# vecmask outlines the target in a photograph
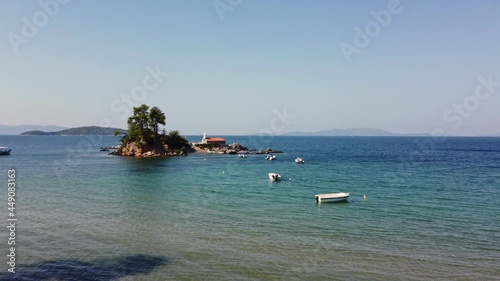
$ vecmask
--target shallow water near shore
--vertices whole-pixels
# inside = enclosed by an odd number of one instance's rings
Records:
[[[53,272],[64,268],[66,274],[83,274],[71,268],[82,268],[99,280],[235,280],[498,280],[500,259],[500,138],[448,138],[444,143],[433,143],[422,152],[416,142],[432,143],[430,138],[392,137],[275,137],[268,143],[252,137],[238,136],[226,137],[229,143],[235,141],[252,148],[271,148],[285,151],[274,161],[264,161],[265,155],[250,155],[247,159],[231,155],[193,154],[186,157],[173,157],[166,159],[138,159],[109,156],[97,148],[117,144],[116,137],[0,136],[0,146],[12,147],[12,155],[0,157],[1,186],[7,187],[7,170],[15,167],[17,178],[16,208],[18,219],[16,260],[19,272],[29,277],[37,265],[50,267]],[[315,204],[315,193],[351,192],[348,203]],[[284,179],[280,182],[269,182],[268,172],[279,172]],[[6,257],[8,244],[1,242],[1,256]],[[298,165],[293,161],[298,156],[304,158],[306,164]],[[12,275],[0,275],[1,280],[11,280]],[[6,218],[7,200],[2,207]],[[151,265],[145,270],[136,269],[146,267],[141,262]]]

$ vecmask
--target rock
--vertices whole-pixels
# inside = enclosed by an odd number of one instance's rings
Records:
[[[145,157],[143,158],[156,157],[163,157],[169,155],[168,146],[160,145],[150,145],[144,144],[140,145],[134,142],[131,142],[124,145],[122,145],[115,151],[109,154],[115,155],[122,156]]]
[[[248,148],[245,147],[236,142],[236,143],[231,144],[227,146],[228,148],[228,149],[236,151],[248,151]]]
[[[282,153],[282,151],[276,150],[269,148],[265,150],[259,149],[261,150],[254,150],[250,151],[248,148],[243,146],[236,142],[231,144],[219,147],[200,146],[192,145],[192,149],[198,152],[214,153],[221,154],[240,154],[238,153],[248,154],[250,153],[257,154]]]

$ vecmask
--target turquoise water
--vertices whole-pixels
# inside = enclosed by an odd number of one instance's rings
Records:
[[[227,137],[228,141],[258,148],[270,147],[284,151],[276,161],[264,161],[264,155],[252,155],[244,159],[231,155],[196,154],[165,159],[135,159],[109,156],[97,147],[117,144],[115,137],[38,137],[0,136],[0,146],[12,147],[12,155],[0,157],[1,186],[7,187],[7,169],[15,167],[17,176],[17,270],[16,275],[0,275],[3,280],[326,280],[498,280],[500,273],[500,138],[449,138],[440,144],[429,138],[309,137],[277,137],[265,140],[251,137]],[[314,194],[350,191],[349,203],[315,204]],[[275,183],[269,182],[268,172],[279,172],[285,180]],[[7,256],[6,229],[2,233],[1,256]],[[299,155],[307,162],[299,166],[292,161]],[[6,218],[7,201],[2,206]]]

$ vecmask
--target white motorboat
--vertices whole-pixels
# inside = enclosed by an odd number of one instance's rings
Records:
[[[248,156],[245,154],[241,153],[237,155],[239,156],[237,157],[241,158],[245,158]]]
[[[281,176],[277,173],[269,173],[268,175],[270,180],[273,181],[277,181],[281,180]]]
[[[337,202],[346,201],[350,195],[350,193],[333,193],[329,194],[319,194],[315,195],[316,202],[320,203],[323,202]]]
[[[268,154],[270,155],[267,155],[265,159],[270,161],[275,160],[276,160],[276,156],[272,154]]]
[[[6,147],[0,147],[0,155],[10,155],[11,149]]]
[[[303,158],[298,157],[294,160],[296,162],[294,163],[302,164],[306,162],[302,159]]]

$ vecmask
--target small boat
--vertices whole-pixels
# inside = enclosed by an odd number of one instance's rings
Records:
[[[237,155],[239,156],[237,157],[241,158],[245,158],[248,156],[245,154],[241,153]]]
[[[10,155],[11,149],[6,147],[0,147],[0,155]]]
[[[346,201],[350,195],[350,193],[333,193],[329,194],[319,194],[315,195],[316,202],[320,203],[323,202],[337,202]]]
[[[270,180],[273,181],[277,181],[281,180],[281,176],[277,173],[269,173],[268,175]]]
[[[270,155],[267,155],[265,159],[270,161],[275,160],[276,160],[276,156],[272,154],[268,154]]]
[[[109,151],[109,148],[105,147],[101,147],[100,150],[101,151]]]
[[[302,164],[306,162],[302,159],[303,158],[298,157],[294,160],[296,162],[294,163]]]

